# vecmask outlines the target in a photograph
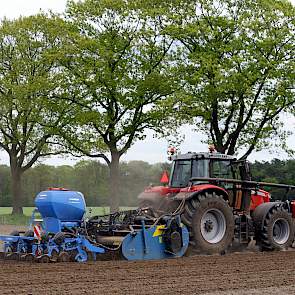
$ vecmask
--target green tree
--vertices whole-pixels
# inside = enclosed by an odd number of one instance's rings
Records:
[[[74,167],[73,180],[74,178],[74,188],[80,191],[85,195],[87,206],[107,206],[108,204],[109,187],[108,186],[108,168],[106,165],[96,161],[79,161]]]
[[[161,175],[161,170],[160,165],[152,165],[146,162],[142,161],[131,161],[127,163],[123,161],[120,165],[121,183],[123,184],[121,185],[122,205],[127,206],[138,206],[138,201],[137,197],[144,189],[152,184],[154,185],[159,183]]]
[[[34,199],[38,193],[47,189],[47,188],[56,186],[54,182],[54,179],[56,175],[55,167],[43,164],[37,164],[32,168],[27,171],[24,175],[22,179],[22,183],[23,197],[24,206],[34,206]]]
[[[11,190],[10,185],[11,187],[10,171],[9,167],[5,165],[0,165],[0,206],[9,206],[11,203]]]
[[[289,133],[282,129],[283,125],[280,114],[293,111],[295,99],[294,94],[295,66],[294,52],[295,48],[295,10],[290,2],[283,0],[268,1],[264,0],[206,0],[192,1],[183,1],[168,1],[166,12],[172,22],[166,26],[172,37],[178,41],[183,78],[186,82],[181,99],[177,106],[182,112],[182,117],[195,124],[196,128],[207,134],[210,142],[214,144],[217,150],[222,153],[233,154],[238,151],[242,152],[241,157],[245,158],[254,150],[259,150],[273,146],[279,146],[288,150],[285,140]]]
[[[101,158],[105,160],[110,170],[110,205],[112,211],[118,209],[119,203],[119,162],[121,157],[136,140],[144,138],[144,130],[149,128],[160,131],[161,123],[164,117],[163,113],[166,109],[165,98],[173,93],[175,89],[171,60],[172,41],[165,34],[160,34],[161,26],[161,18],[146,15],[141,12],[139,3],[132,1],[87,0],[79,3],[69,1],[66,16],[69,30],[60,30],[64,40],[64,51],[57,52],[70,82],[70,89],[76,89],[66,98],[76,104],[76,115],[73,119],[73,124],[62,130],[64,136],[74,149],[84,155]]]
[[[0,114],[0,148],[8,153],[10,161],[10,168],[12,180],[13,213],[22,213],[23,195],[21,184],[22,175],[27,170],[41,157],[53,154],[53,145],[58,143],[54,136],[58,127],[62,125],[63,114],[66,110],[66,104],[53,103],[50,97],[54,98],[54,93],[61,94],[60,72],[51,56],[51,51],[59,45],[59,40],[51,29],[55,19],[49,19],[43,15],[37,15],[32,17],[20,18],[14,21],[2,20],[0,27],[0,101],[1,105]]]
[[[252,175],[254,180],[265,182],[288,184],[295,185],[295,175],[294,171],[295,165],[295,160],[284,160],[284,161],[277,159],[273,159],[269,162],[255,162],[251,165]],[[287,192],[287,190],[269,187],[264,188],[269,191],[274,199],[282,199]],[[294,198],[294,190],[288,192],[288,197],[295,199]]]

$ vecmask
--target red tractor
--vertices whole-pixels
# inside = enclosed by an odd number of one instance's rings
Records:
[[[173,161],[169,184],[165,186],[148,187],[139,197],[140,206],[156,218],[164,214],[181,214],[182,221],[189,229],[191,247],[201,253],[224,253],[235,243],[245,245],[254,240],[261,250],[275,250],[285,249],[292,245],[294,237],[295,203],[290,196],[289,193],[295,186],[257,182],[251,180],[249,163],[244,160],[238,160],[234,157],[211,151],[207,153],[190,153],[174,155],[171,157]],[[287,189],[280,201],[272,201],[269,193],[261,188],[266,186]]]

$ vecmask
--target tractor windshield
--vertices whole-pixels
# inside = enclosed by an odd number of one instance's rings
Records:
[[[188,185],[190,178],[195,177],[208,177],[208,160],[204,159],[189,159],[185,160],[177,160],[173,162],[170,184],[171,187],[178,187],[180,188],[188,186]]]

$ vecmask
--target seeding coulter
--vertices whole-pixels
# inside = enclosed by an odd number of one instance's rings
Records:
[[[289,248],[294,241],[295,202],[291,193],[295,186],[251,181],[249,162],[242,160],[238,160],[234,157],[217,153],[212,149],[207,153],[198,153],[176,154],[174,149],[170,149],[169,154],[173,161],[170,179],[166,171],[162,178],[163,186],[150,186],[139,195],[139,209],[85,218],[86,205],[83,195],[78,192],[61,189],[52,189],[39,193],[35,199],[36,209],[33,213],[30,229],[25,232],[14,232],[7,236],[0,236],[0,240],[4,241],[4,258],[44,262],[57,261],[72,261],[83,262],[107,257],[122,257],[128,260],[142,260],[170,258],[183,256],[188,248],[196,253],[212,254],[217,253],[224,254],[235,245],[242,247],[253,243],[262,250],[280,250]],[[282,200],[272,200],[270,193],[264,190],[265,187],[276,187],[282,189]],[[34,218],[37,211],[41,214],[41,219]]]

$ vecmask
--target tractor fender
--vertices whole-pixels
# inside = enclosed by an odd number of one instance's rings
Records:
[[[278,201],[277,202],[273,202],[263,203],[256,207],[254,211],[253,210],[252,218],[257,229],[263,229],[264,219],[265,221],[266,216],[270,210],[274,207],[279,207],[284,205],[285,203]]]
[[[199,195],[202,194],[207,193],[205,192],[211,193],[215,192],[216,193],[223,196],[224,200],[229,200],[229,198],[228,194],[226,190],[218,186],[213,185],[209,184],[204,184],[200,185],[196,185],[190,188],[191,189],[182,190],[172,198],[175,200],[180,200],[180,201],[184,199],[187,200],[194,198]]]

